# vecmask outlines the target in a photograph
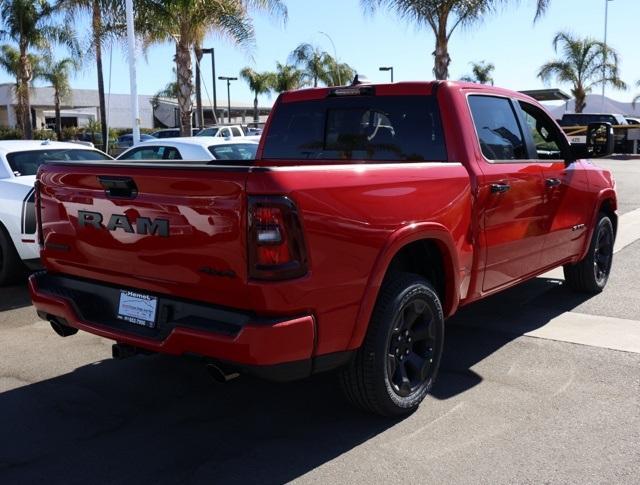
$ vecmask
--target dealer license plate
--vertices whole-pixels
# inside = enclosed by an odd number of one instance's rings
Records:
[[[128,322],[154,329],[155,325],[157,306],[157,298],[147,295],[137,293],[130,291],[121,290],[117,317]]]

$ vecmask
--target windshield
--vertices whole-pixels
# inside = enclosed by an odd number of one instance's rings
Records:
[[[219,130],[219,128],[205,128],[198,133],[197,136],[216,136]]]
[[[446,152],[437,102],[433,96],[361,96],[327,98],[323,100],[283,103],[279,105],[266,138],[263,158],[289,160],[353,160],[408,161],[446,161]]]
[[[216,160],[251,160],[255,159],[258,146],[257,144],[227,144],[225,145],[218,145],[210,146],[209,150]]]
[[[61,161],[108,160],[112,158],[101,152],[95,150],[75,149],[51,149],[47,150],[38,150],[19,152],[15,152],[7,154],[7,160],[15,176],[28,176],[35,175],[40,165],[45,161]]]

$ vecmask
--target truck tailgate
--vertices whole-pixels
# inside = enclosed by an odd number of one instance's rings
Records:
[[[43,165],[38,178],[42,252],[43,261],[48,270],[109,283],[119,287],[138,289],[239,308],[246,308],[246,206],[245,189],[248,167],[219,167],[200,165],[178,166],[115,164],[56,164]]]

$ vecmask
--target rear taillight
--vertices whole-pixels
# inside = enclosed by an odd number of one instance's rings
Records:
[[[254,279],[271,280],[281,280],[299,277],[307,274],[307,258],[302,229],[295,204],[289,198],[282,196],[251,196],[248,200],[248,243],[249,277]]]

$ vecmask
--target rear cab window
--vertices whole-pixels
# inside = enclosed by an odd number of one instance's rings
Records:
[[[447,161],[447,155],[438,105],[434,95],[411,95],[389,96],[361,95],[357,96],[336,96],[318,100],[279,103],[266,136],[262,160],[297,160],[311,162],[315,160],[412,161]]]

